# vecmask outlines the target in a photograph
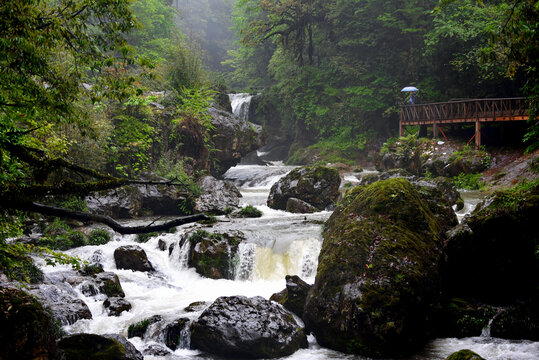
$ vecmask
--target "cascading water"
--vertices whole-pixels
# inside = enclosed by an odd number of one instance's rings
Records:
[[[253,95],[246,93],[239,93],[235,94],[229,94],[232,109],[232,113],[244,120],[248,120],[248,113],[251,100]]]
[[[321,243],[321,223],[329,217],[329,211],[310,214],[293,214],[268,208],[266,202],[271,185],[293,168],[284,166],[253,166],[243,165],[231,169],[225,174],[225,178],[235,183],[243,194],[242,205],[252,204],[263,212],[263,217],[255,219],[228,219],[213,226],[209,231],[241,230],[248,240],[240,243],[234,270],[234,280],[215,280],[202,277],[187,265],[188,241],[181,241],[185,233],[197,228],[192,224],[179,227],[175,233],[156,236],[145,243],[137,243],[134,236],[115,236],[114,240],[105,245],[80,247],[67,252],[85,259],[98,258],[106,270],[118,274],[127,301],[132,304],[132,309],[116,317],[108,315],[103,306],[103,297],[85,296],[79,286],[73,289],[89,307],[94,319],[82,320],[63,328],[69,333],[81,332],[102,334],[118,333],[127,337],[128,326],[158,314],[163,320],[151,326],[144,337],[136,337],[129,339],[140,351],[154,346],[163,345],[162,327],[181,318],[195,320],[203,310],[204,306],[197,307],[194,311],[186,311],[191,303],[202,301],[209,306],[217,297],[238,295],[269,297],[285,287],[285,274],[298,275],[310,283],[314,282]],[[410,359],[421,360],[444,359],[453,352],[461,349],[468,348],[491,360],[511,359],[526,360],[536,359],[539,349],[539,342],[501,340],[494,338],[479,337],[459,339],[438,339],[428,344],[422,352]],[[113,254],[115,249],[123,245],[138,245],[144,249],[157,272],[152,274],[127,270],[116,270]],[[358,356],[347,355],[320,347],[313,336],[309,336],[309,349],[302,349],[285,360],[366,359]],[[215,358],[195,350],[189,350],[188,323],[180,331],[181,347],[167,356],[145,355],[145,360],[202,360]],[[68,267],[49,267],[42,265],[49,277],[59,270],[68,270]]]

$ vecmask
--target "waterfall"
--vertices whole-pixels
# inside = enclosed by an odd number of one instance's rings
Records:
[[[244,281],[252,279],[253,270],[255,255],[255,244],[251,243],[240,243],[238,249],[237,255],[238,259],[236,267],[234,273],[235,273],[234,280]]]
[[[228,94],[231,102],[232,112],[239,117],[244,120],[248,120],[249,109],[251,100],[253,95],[246,93],[240,93],[236,94]]]

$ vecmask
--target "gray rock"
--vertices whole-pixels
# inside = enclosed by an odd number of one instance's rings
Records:
[[[211,117],[211,122],[215,129],[213,135],[213,140],[216,151],[214,156],[218,161],[213,164],[210,170],[211,174],[217,177],[225,173],[229,168],[238,164],[243,156],[256,149],[262,146],[262,126],[253,124],[241,119],[237,116],[216,107],[210,107],[207,112]]]
[[[297,316],[302,317],[303,315],[306,299],[311,286],[296,275],[292,276],[286,274],[286,288],[282,291],[271,296],[270,300],[278,302],[288,310],[296,314]]]
[[[286,211],[293,213],[312,213],[317,212],[320,210],[315,207],[304,201],[296,198],[290,198],[287,200],[286,207]]]
[[[139,216],[162,215],[178,216],[183,215],[180,206],[184,202],[185,198],[178,187],[170,185],[130,185],[106,191],[96,192],[85,198],[90,212],[120,219],[128,219],[135,218]],[[166,179],[153,175],[147,175],[142,179],[154,181],[166,181]]]
[[[132,307],[130,303],[124,299],[120,297],[112,297],[108,298],[104,301],[103,305],[108,311],[109,316],[120,316],[122,312],[127,311],[129,311]]]
[[[44,306],[49,308],[62,325],[67,325],[72,324],[81,319],[92,319],[92,315],[88,307],[84,301],[80,299],[76,293],[68,285],[59,283],[61,284],[40,284],[29,289],[29,293],[35,295]]]
[[[147,272],[154,271],[153,266],[147,258],[145,251],[138,245],[125,245],[127,246],[122,246],[116,249],[114,253],[114,257],[117,269],[125,269],[137,271]]]
[[[198,212],[208,212],[220,215],[224,214],[229,209],[237,209],[239,204],[239,200],[242,196],[241,194],[234,184],[222,180],[218,180],[211,176],[205,176],[198,182],[202,190],[202,194],[196,201],[195,210]]]
[[[214,354],[231,357],[266,358],[275,358],[290,355],[299,349],[307,347],[307,341],[304,331],[296,322],[289,312],[280,305],[260,297],[249,298],[240,296],[220,297],[207,309],[202,313],[199,319],[192,324],[191,344],[195,348]]]
[[[296,168],[278,181],[271,188],[267,203],[269,207],[276,209],[286,210],[287,202],[289,198],[296,198],[306,202],[320,210],[324,209],[337,201],[340,195],[339,188],[341,180],[337,170],[321,166],[314,166],[312,167],[304,167]]]
[[[179,348],[190,348],[190,330],[189,326],[191,322],[188,318],[180,318],[168,324],[164,327],[162,335],[165,341],[166,346],[171,349],[175,350]]]

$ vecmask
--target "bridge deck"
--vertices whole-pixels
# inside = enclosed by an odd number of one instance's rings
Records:
[[[481,123],[492,122],[521,121],[528,120],[528,101],[524,98],[504,98],[502,99],[480,99],[453,101],[441,103],[407,105],[401,107],[401,115],[399,125],[400,135],[404,136],[404,127],[410,125],[428,125],[433,127],[434,136],[437,137],[438,127],[444,124],[454,124],[475,123],[476,130],[475,137],[477,147],[481,146]]]

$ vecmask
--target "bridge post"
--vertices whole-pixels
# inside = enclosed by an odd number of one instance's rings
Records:
[[[476,148],[479,149],[481,145],[481,126],[480,122],[478,118],[476,118],[475,125],[475,138]]]
[[[439,132],[439,128],[435,120],[433,120],[433,138],[438,138]]]
[[[404,136],[404,132],[403,117],[403,109],[401,109],[401,112],[399,122],[399,136],[402,137]]]

